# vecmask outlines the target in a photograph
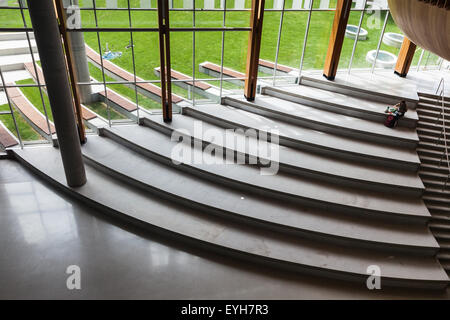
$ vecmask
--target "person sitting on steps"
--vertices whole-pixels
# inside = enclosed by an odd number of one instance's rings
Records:
[[[387,107],[385,111],[386,114],[387,112],[387,116],[385,122],[385,126],[389,127],[390,128],[394,128],[398,125],[398,121],[404,116],[407,111],[407,106],[405,101],[404,100],[392,107]]]

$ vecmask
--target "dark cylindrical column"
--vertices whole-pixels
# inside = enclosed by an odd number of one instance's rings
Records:
[[[75,71],[77,76],[78,82],[90,83],[90,76],[88,62],[85,47],[84,35],[83,32],[70,32],[68,35],[71,41],[70,42],[74,61]],[[68,22],[77,21],[81,21],[80,13],[80,9],[75,9],[79,4],[79,0],[64,0],[63,3],[69,21],[66,22],[68,30],[74,27]],[[92,90],[91,86],[85,85],[78,86],[81,103],[88,104],[92,102]]]
[[[86,183],[86,175],[81,152],[81,148],[77,130],[70,87],[65,62],[56,16],[54,5],[52,0],[42,0],[38,1],[28,0],[29,12],[34,31],[35,39],[37,46],[43,71],[57,135],[60,151],[68,185],[72,187],[76,187],[81,186]]]

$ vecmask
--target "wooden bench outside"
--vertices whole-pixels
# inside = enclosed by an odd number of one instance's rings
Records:
[[[107,92],[107,99],[114,103],[118,106],[129,112],[133,112],[133,111],[137,110],[137,105],[133,103],[123,97],[119,95],[113,91],[108,89]],[[106,99],[106,95],[104,90],[98,93],[100,95]]]
[[[54,125],[50,121],[50,128],[51,132],[49,132],[47,122],[45,116],[28,101],[18,88],[6,88],[11,101],[14,105],[27,120],[34,126],[39,130],[49,136],[50,135],[55,133]]]
[[[87,121],[97,117],[96,114],[91,111],[87,108],[86,107],[82,107],[82,118]],[[34,67],[32,62],[24,64],[25,68],[30,74],[35,82],[38,83],[37,78]],[[44,76],[42,70],[39,66],[36,65],[36,67],[40,83],[40,84],[45,85],[45,81]]]
[[[134,75],[127,71],[121,68],[107,60],[103,59],[103,67],[108,71],[113,74],[117,77],[126,81],[133,82],[134,80]],[[150,83],[137,83],[136,86],[153,94],[157,96],[161,97],[161,88],[157,86]],[[86,45],[86,53],[88,58],[93,62],[99,66],[101,66],[101,59],[99,54]],[[184,100],[179,96],[172,94],[172,103],[178,103]],[[141,77],[136,77],[136,81],[144,81]]]
[[[259,59],[259,65],[270,69],[274,69],[275,67],[275,63],[267,60]],[[294,69],[285,65],[277,64],[277,71],[279,71],[285,73],[289,73],[293,71],[294,71]]]
[[[30,74],[37,84],[37,82],[38,78],[37,78],[34,67],[32,62],[30,62],[24,64],[25,68]],[[40,84],[46,85],[45,84],[45,79],[42,70],[39,66],[36,65],[36,67],[38,74]]]
[[[171,78],[172,78],[176,80],[184,80],[184,82],[192,86],[193,84],[192,77],[190,77],[180,72],[171,69]],[[210,89],[212,86],[205,82],[201,81],[195,81],[195,87],[204,90]],[[159,73],[160,71],[160,67],[156,67],[158,68],[155,68],[155,71]]]
[[[229,68],[224,67],[223,69],[223,73],[224,75],[232,78],[245,78],[245,74],[234,70]],[[221,66],[210,62],[204,62],[199,65],[204,68],[215,72],[220,74],[221,70]],[[240,80],[244,81],[244,79]]]
[[[5,148],[11,147],[17,145],[18,143],[16,139],[4,125],[0,120],[0,144]]]

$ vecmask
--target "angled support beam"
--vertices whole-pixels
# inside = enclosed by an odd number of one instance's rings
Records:
[[[79,89],[78,84],[78,80],[75,63],[72,50],[71,38],[68,35],[66,22],[67,20],[66,13],[63,4],[62,0],[55,0],[55,5],[57,13],[59,24],[59,29],[61,36],[63,40],[63,44],[64,48],[71,88],[73,100],[74,109],[77,122],[77,128],[80,141],[83,145],[86,141],[86,138],[82,115],[82,109],[81,105]]]
[[[416,45],[412,42],[406,37],[405,37],[401,47],[394,73],[400,76],[401,77],[406,77],[409,71],[412,61],[413,60],[416,48]]]
[[[352,0],[337,0],[335,15],[330,38],[329,45],[325,62],[324,70],[323,75],[329,80],[334,80],[337,72],[341,53],[344,40],[347,23],[349,18]]]
[[[67,68],[61,41],[57,19],[53,0],[42,0],[38,1],[28,0],[29,13],[31,20],[44,76],[58,140],[60,152],[68,186],[73,187],[78,187],[86,184],[86,175],[81,151],[81,147],[75,119],[72,94],[67,73]]]
[[[171,72],[170,49],[170,40],[169,17],[169,7],[168,0],[158,0],[158,12],[159,34],[160,62],[161,95],[161,100],[163,112],[163,120],[169,123],[172,119],[172,103],[171,80]]]
[[[264,10],[265,0],[252,0],[252,4],[250,20],[250,26],[251,30],[249,36],[247,56],[246,71],[245,86],[244,91],[244,95],[249,102],[255,100],[258,71],[259,58],[263,23],[263,16]]]

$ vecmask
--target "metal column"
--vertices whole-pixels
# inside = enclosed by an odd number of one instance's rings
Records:
[[[38,1],[28,0],[29,12],[34,31],[36,42],[40,57],[50,103],[52,111],[61,155],[66,177],[67,184],[72,187],[78,187],[86,184],[86,175],[81,151],[81,147],[76,124],[73,106],[73,102],[59,30],[57,20],[54,4],[52,0],[44,0]]]
[[[76,9],[79,4],[79,0],[72,0],[72,7],[69,0],[63,0],[66,17],[70,17],[69,21],[65,18],[65,24],[68,39],[69,39],[71,51],[72,52],[74,68],[77,80],[83,83],[90,83],[90,78],[89,67],[86,52],[83,32],[68,32],[67,30],[76,29],[81,27],[81,25],[71,25],[75,22],[81,21],[80,10]],[[80,85],[78,89],[81,103],[88,104],[92,102],[92,89],[90,85]],[[56,0],[57,5],[62,0]]]

